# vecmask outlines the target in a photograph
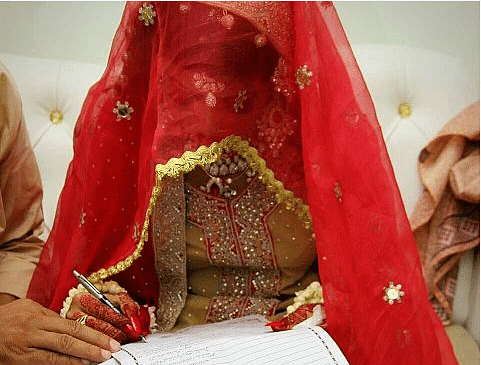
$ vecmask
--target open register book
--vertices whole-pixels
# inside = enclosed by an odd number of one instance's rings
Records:
[[[148,343],[135,343],[124,345],[120,351],[101,365],[215,365],[226,364],[239,365],[243,364],[260,365],[280,365],[284,364],[309,365],[349,365],[343,354],[330,336],[321,328],[308,326],[280,332],[272,332],[270,327],[265,326],[266,320],[260,316],[250,316],[212,324],[192,326],[176,332],[150,335],[147,339]]]

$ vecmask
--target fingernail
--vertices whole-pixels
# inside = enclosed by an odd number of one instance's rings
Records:
[[[84,360],[81,360],[82,363],[86,365],[89,365],[90,363],[90,361],[88,360],[82,359]]]
[[[103,349],[101,349],[101,354],[102,356],[105,360],[110,359],[111,356],[111,352]]]
[[[112,352],[116,352],[120,350],[121,346],[120,343],[113,339],[111,339],[110,342],[110,348]]]

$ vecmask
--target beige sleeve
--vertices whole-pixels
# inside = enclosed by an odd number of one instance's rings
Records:
[[[36,161],[23,118],[21,102],[18,92],[10,76],[4,66],[0,62],[0,293],[6,293],[24,298],[43,245],[40,235],[43,230],[42,189],[40,176]]]

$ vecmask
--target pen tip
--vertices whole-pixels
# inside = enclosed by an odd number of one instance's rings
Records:
[[[140,335],[140,338],[141,342],[146,343],[147,343],[147,342],[146,338],[142,335]]]
[[[77,277],[77,276],[81,275],[75,270],[73,270],[73,275]]]

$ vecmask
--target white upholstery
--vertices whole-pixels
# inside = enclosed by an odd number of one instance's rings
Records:
[[[0,53],[0,58],[10,71],[15,79],[22,98],[24,115],[30,137],[38,162],[43,184],[44,192],[43,202],[45,219],[47,228],[46,237],[52,226],[58,197],[63,186],[67,167],[73,155],[72,145],[73,131],[76,120],[89,87],[99,79],[104,69],[103,65],[69,62],[59,60],[34,58]],[[50,120],[50,112],[57,108],[63,113],[63,122],[59,124],[53,124]]]
[[[460,61],[456,58],[426,50],[398,46],[358,45],[353,48],[373,98],[408,215],[412,211],[415,202],[421,191],[416,165],[419,152],[441,127],[466,106],[479,98],[479,94]],[[48,230],[52,225],[57,201],[72,154],[72,138],[74,125],[89,86],[101,76],[105,65],[86,64],[48,59],[39,59],[0,53],[0,58],[7,66],[16,79],[23,101],[23,108],[32,143],[38,160],[44,187],[44,211]],[[455,321],[469,331],[479,345],[479,256],[472,252],[463,259],[455,302]],[[48,114],[56,107],[62,111],[65,120],[59,124],[52,124]],[[401,118],[397,109],[402,102],[410,103],[412,114],[407,118]]]

